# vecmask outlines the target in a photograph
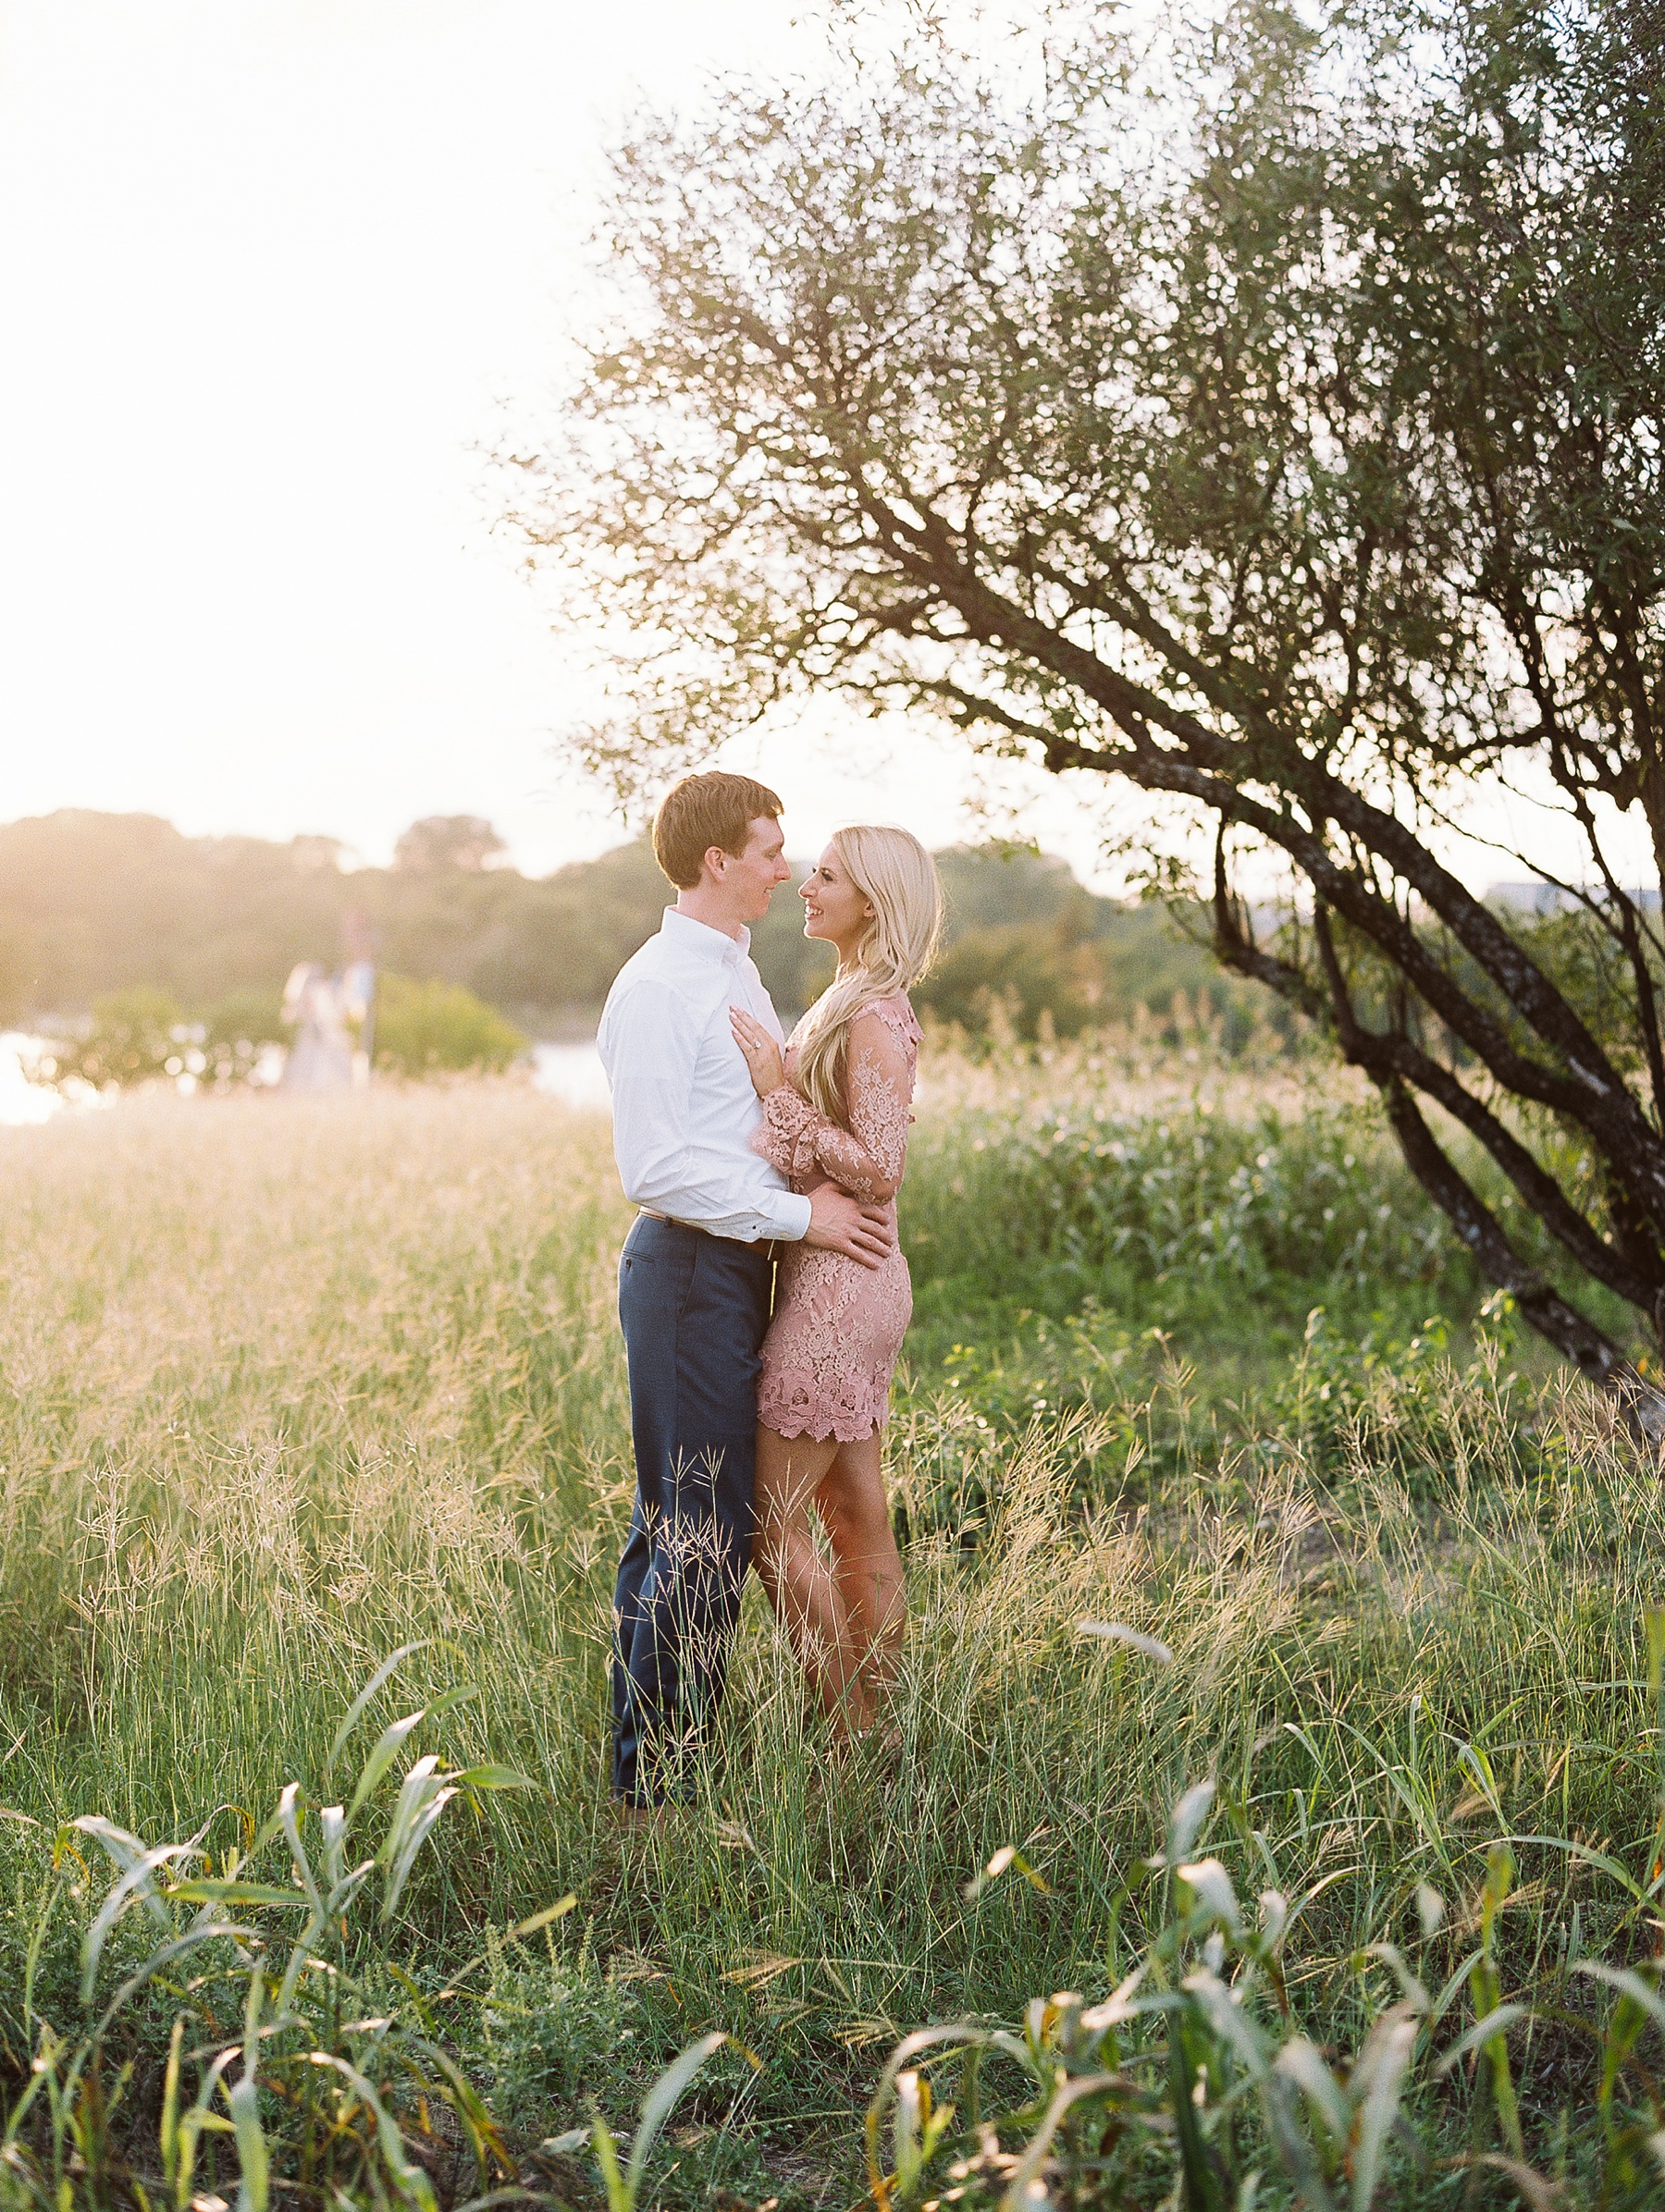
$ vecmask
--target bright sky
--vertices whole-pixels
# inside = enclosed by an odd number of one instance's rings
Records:
[[[518,546],[491,533],[483,460],[510,405],[522,423],[551,385],[562,338],[588,319],[585,251],[605,148],[633,101],[685,102],[712,70],[813,65],[818,43],[783,0],[0,0],[0,820],[70,805],[160,813],[192,833],[326,831],[378,862],[412,818],[452,811],[489,816],[532,873],[616,842],[622,826],[551,747],[584,708],[585,684],[516,570]],[[916,734],[825,713],[735,757],[783,791],[795,851],[851,817],[903,819],[935,844],[968,831],[964,757]],[[1099,842],[1091,799],[1040,779],[1023,827],[1091,874]],[[1522,872],[1505,858],[1470,852],[1459,863],[1479,883]]]
[[[622,827],[550,747],[582,707],[582,687],[515,568],[517,546],[490,533],[482,459],[508,402],[519,412],[549,386],[561,332],[582,324],[583,252],[604,146],[635,97],[675,101],[717,68],[788,66],[815,50],[783,0],[0,0],[0,819],[70,805],[158,812],[191,832],[333,833],[376,862],[413,817],[452,811],[488,815],[534,873],[616,842]],[[930,745],[905,753],[866,725],[837,742],[821,733],[778,739],[747,758],[782,787],[796,848],[852,814],[906,819],[934,843],[964,832],[959,764]],[[1034,817],[1044,841],[1090,865],[1095,842],[1079,806],[1052,793]]]

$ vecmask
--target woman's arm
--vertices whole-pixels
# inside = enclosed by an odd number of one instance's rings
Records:
[[[885,1016],[871,1009],[853,1019],[847,1044],[845,1086],[850,1126],[845,1129],[820,1113],[784,1080],[763,1096],[764,1120],[750,1138],[753,1148],[791,1178],[809,1181],[819,1171],[860,1198],[882,1203],[894,1196],[902,1179],[913,1086],[913,1054],[906,1038]]]

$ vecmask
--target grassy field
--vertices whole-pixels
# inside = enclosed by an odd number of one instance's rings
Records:
[[[659,2071],[701,2036],[725,2031],[641,2169],[641,2201],[849,2206],[870,2188],[862,2118],[878,2088],[880,2193],[894,2203],[1018,2201],[1058,2079],[1086,2083],[1034,2173],[1060,2204],[1513,2203],[1546,2173],[1569,2203],[1652,2203],[1659,1743],[1646,1626],[1665,1522],[1658,1480],[1588,1394],[1548,1373],[1493,1312],[1349,1097],[1274,1074],[1217,1079],[1081,1050],[1039,1070],[931,1065],[905,1201],[919,1311],[888,1444],[913,1606],[894,1745],[829,1755],[752,1586],[708,1800],[648,1837],[619,1836],[605,1803],[603,1706],[610,1583],[631,1486],[612,1264],[624,1223],[604,1126],[508,1084],[319,1101],[137,1100],[105,1114],[0,1136],[7,1211],[0,1261],[1,2056],[15,2115],[0,2167],[7,2202],[154,2205],[241,2201],[457,2203],[512,2181],[575,2206],[630,2198],[580,2136],[598,2107],[624,2136]],[[416,1710],[357,1816],[371,1840],[346,1851],[321,1825],[389,1723]],[[970,2045],[885,2071],[909,2030],[959,2021]],[[340,1746],[337,1726],[380,1663],[415,1642]],[[1115,2019],[1030,2003],[1067,1990],[1098,2006],[1143,1962]],[[292,1959],[273,1930],[304,1909],[312,1933]],[[141,1864],[140,1849],[194,1840],[198,1857]],[[310,1907],[296,1853],[333,1871]],[[966,2136],[974,2097],[1008,2120]],[[1628,1995],[1580,1969],[1631,1972]]]

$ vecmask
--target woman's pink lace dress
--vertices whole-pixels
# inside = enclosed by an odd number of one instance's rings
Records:
[[[758,1419],[780,1435],[855,1442],[871,1434],[885,1419],[892,1370],[913,1309],[909,1271],[899,1247],[875,1271],[845,1256],[798,1244],[783,1246],[774,1315],[762,1346]],[[851,1024],[846,1057],[847,1130],[819,1114],[792,1085],[797,1030],[785,1050],[786,1084],[764,1100],[764,1119],[753,1135],[751,1145],[805,1193],[832,1181],[861,1198],[882,1200],[894,1223],[894,1193],[902,1181],[920,1033],[905,993],[865,1008]]]

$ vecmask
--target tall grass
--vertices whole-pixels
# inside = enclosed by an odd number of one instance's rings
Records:
[[[1044,1395],[1057,1355],[1033,1356],[1066,1323],[1067,1366],[1115,1364],[1147,1386],[1175,1336],[1195,1360],[1197,1394],[1212,1407],[1270,1386],[1271,1412],[1283,1411],[1288,1364],[1318,1334],[1327,1352],[1363,1368],[1435,1341],[1468,1344],[1474,1322],[1490,1315],[1486,1286],[1447,1220],[1414,1182],[1362,1085],[1315,1056],[1212,1061],[1199,1047],[1167,1054],[1135,1029],[1051,1046],[929,1062],[923,1112],[911,1147],[904,1208],[917,1296],[910,1358],[931,1365],[958,1346],[977,1372],[1006,1370],[1005,1396]],[[1543,1230],[1458,1129],[1449,1132],[1470,1175],[1505,1219],[1518,1246],[1557,1273],[1622,1342],[1636,1338],[1635,1314],[1557,1259]],[[1516,1354],[1542,1374],[1550,1365],[1543,1348],[1516,1343]]]
[[[524,2184],[574,2198],[596,2188],[590,2099],[618,2126],[676,2052],[720,2030],[746,2047],[715,2048],[636,2178],[650,2194],[847,2202],[867,2186],[862,2116],[892,2047],[926,2022],[1019,2022],[1030,1999],[1069,1988],[1100,2001],[1161,1938],[1160,1905],[1140,1875],[1186,1791],[1212,1779],[1215,1828],[1198,1834],[1243,1896],[1311,1894],[1284,1967],[1294,2022],[1341,2067],[1398,1987],[1372,1945],[1414,1946],[1424,1981],[1447,1981],[1474,1949],[1490,1851],[1508,1837],[1519,1876],[1489,1924],[1501,1993],[1537,2009],[1508,2031],[1524,2150],[1572,2185],[1598,2187],[1600,2061],[1548,2016],[1606,2020],[1579,1960],[1646,1961],[1658,1789],[1643,1624],[1665,1530],[1658,1478],[1581,1388],[1521,1382],[1493,1334],[1461,1369],[1432,1346],[1350,1370],[1344,1404],[1316,1400],[1323,1341],[1301,1343],[1276,1422],[1195,1414],[1176,1341],[1155,1387],[1096,1389],[1104,1335],[1054,1314],[1056,1372],[1075,1359],[1074,1391],[998,1395],[927,1349],[891,1423],[889,1470],[912,1541],[898,1743],[828,1748],[753,1590],[743,1625],[722,1748],[700,1803],[645,1835],[619,1834],[606,1808],[603,1715],[610,1580],[631,1489],[611,1269],[623,1222],[603,1126],[511,1086],[324,1100],[154,1101],[4,1138],[8,1227],[0,1259],[0,1790],[5,1918],[0,2057],[21,2088],[46,2028],[68,2048],[86,2025],[80,1944],[109,1885],[67,1853],[63,1823],[99,1814],[144,1843],[241,1851],[286,1782],[302,1810],[330,1804],[330,1745],[348,1700],[396,1646],[426,1639],[400,1673],[411,1707],[472,1684],[426,1744],[451,1768],[513,1767],[532,1788],[451,1809],[391,1914],[339,1958],[386,2017],[417,2023],[487,2102]],[[1032,1188],[987,1181],[971,1103],[926,1096],[912,1232],[991,1237],[990,1269],[1032,1228]],[[212,1992],[178,1980],[126,2020],[125,2170],[147,2173],[176,2013],[188,2071],[229,2040]],[[1277,1191],[1306,1204],[1304,1161],[1343,1137],[1223,1118],[1218,1152],[1182,1159],[1179,1183],[1230,1194],[1250,1145],[1249,1236],[1286,1235]],[[1101,1154],[1102,1124],[1035,1146],[1079,1219],[1126,1225],[1128,1158],[1153,1171],[1168,1140],[1128,1120]],[[1411,2107],[1440,2157],[1493,2145],[1466,2060],[1436,2094],[1429,2063]],[[1282,1272],[1321,1278],[1335,1251],[1320,1205]],[[388,2107],[416,2150],[442,2120],[407,2083]],[[1412,2204],[1437,2187],[1395,2153],[1380,2184]],[[1218,1249],[1175,1232],[1173,1270],[1215,1266]],[[1499,2169],[1449,2169],[1437,2189],[1508,2188]],[[1172,1653],[1079,1632],[1081,1621],[1118,1622]],[[1613,2095],[1644,2106],[1640,2042]],[[1161,1272],[1133,1240],[1126,1296]],[[1418,1885],[1446,1900],[1441,1925],[1424,1934]],[[956,1174],[976,1221],[950,1222]]]

